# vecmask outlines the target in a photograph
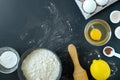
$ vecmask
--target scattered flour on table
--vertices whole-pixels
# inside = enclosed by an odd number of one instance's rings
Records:
[[[111,77],[115,75],[116,75],[117,71],[118,73],[118,68],[115,62],[113,61],[108,61],[109,64],[111,68],[111,73],[110,77]]]
[[[90,63],[94,60],[92,59],[101,59],[101,55],[98,50],[94,50],[86,53],[85,52],[86,56],[84,59],[85,60],[87,64],[92,64]]]
[[[22,69],[23,73],[25,76],[27,80],[56,80],[59,74],[60,70],[60,64],[57,58],[56,57],[51,51],[43,49],[38,49],[36,50],[35,50],[25,58],[22,64],[21,71]]]
[[[43,12],[45,11],[46,12],[47,10],[47,14],[41,17],[45,18],[43,19],[34,15],[33,17],[33,15],[29,15],[26,22],[24,26],[25,26],[19,36],[19,37],[23,44],[24,43],[23,45],[30,47],[42,47],[47,48],[52,50],[56,50],[62,46],[68,43],[72,40],[73,34],[72,24],[70,23],[72,23],[72,19],[70,17],[72,16],[65,17],[67,16],[62,15],[62,12],[59,10],[57,5],[54,5],[56,4],[50,1],[47,1],[43,7],[42,8],[44,9]]]

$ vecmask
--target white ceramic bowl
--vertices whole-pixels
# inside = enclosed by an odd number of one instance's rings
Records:
[[[120,38],[120,26],[116,28],[114,34],[115,32],[115,35],[119,40]]]
[[[112,11],[110,15],[110,19],[112,23],[119,23],[120,21],[120,11],[116,10],[115,10],[113,11]]]
[[[18,52],[14,49],[10,47],[4,47],[0,48],[0,55],[6,51],[11,51],[16,54],[17,58],[17,63],[14,67],[10,68],[6,68],[0,64],[0,72],[6,74],[12,73],[13,72],[18,68],[18,64],[20,59]]]

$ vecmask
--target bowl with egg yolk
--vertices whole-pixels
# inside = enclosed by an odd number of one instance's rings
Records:
[[[85,37],[88,42],[93,45],[97,46],[101,46],[105,44],[110,40],[111,36],[111,29],[109,25],[106,21],[99,19],[95,19],[91,21],[86,25],[84,32]]]

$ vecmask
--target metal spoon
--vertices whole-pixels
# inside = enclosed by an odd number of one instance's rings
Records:
[[[114,56],[120,58],[120,54],[115,52],[114,48],[110,47],[111,46],[106,46],[103,50],[104,55],[108,57],[113,57]],[[111,48],[113,50],[109,53],[111,54],[108,54],[105,52],[106,48]]]

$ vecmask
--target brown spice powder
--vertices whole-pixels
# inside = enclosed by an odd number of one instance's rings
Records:
[[[108,56],[111,52],[113,50],[110,48],[106,48],[105,51],[105,52]]]

